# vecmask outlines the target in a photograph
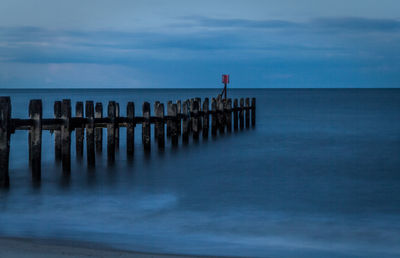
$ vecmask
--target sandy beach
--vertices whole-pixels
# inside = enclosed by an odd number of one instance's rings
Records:
[[[99,244],[84,243],[61,241],[38,239],[7,238],[0,238],[0,257],[15,258],[33,258],[74,257],[78,258],[95,257],[116,257],[123,258],[134,257],[151,258],[188,257],[201,257],[199,256],[191,256],[167,254],[161,254],[145,253],[121,250],[114,249],[103,246]]]

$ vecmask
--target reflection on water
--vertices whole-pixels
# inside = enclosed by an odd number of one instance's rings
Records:
[[[126,130],[121,127],[120,148],[113,166],[108,165],[105,144],[102,153],[96,156],[96,169],[88,169],[85,155],[81,161],[73,158],[71,175],[68,179],[62,175],[61,164],[54,161],[53,139],[49,132],[43,133],[42,181],[40,187],[32,186],[28,164],[27,132],[18,131],[12,137],[10,168],[11,186],[10,191],[0,193],[0,235],[54,238],[102,242],[121,248],[143,251],[200,254],[287,257],[395,257],[400,255],[399,241],[400,235],[400,158],[400,90],[272,90],[232,91],[233,97],[257,96],[257,128],[205,139],[172,148],[168,140],[164,151],[159,150],[153,140],[151,152],[147,155],[142,151],[140,126],[135,132],[135,153],[131,160],[127,159],[125,145]],[[212,90],[199,90],[117,91],[6,92],[0,95],[12,95],[13,117],[26,117],[29,98],[44,98],[44,117],[51,117],[53,101],[60,96],[71,96],[73,101],[90,99],[107,103],[111,95],[120,103],[122,112],[127,101],[165,101],[195,97],[209,97],[217,93]],[[74,158],[74,140],[71,149]]]

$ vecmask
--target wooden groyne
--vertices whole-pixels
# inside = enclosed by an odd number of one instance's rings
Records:
[[[250,127],[250,120],[253,127],[256,122],[256,99],[252,97],[251,102],[249,98],[234,99],[233,104],[231,99],[212,98],[210,107],[209,99],[205,97],[203,101],[199,98],[189,99],[185,101],[168,102],[166,106],[166,114],[164,104],[156,101],[153,106],[154,117],[151,113],[151,104],[145,101],[142,106],[142,116],[135,116],[135,104],[129,101],[126,107],[126,117],[120,116],[120,105],[114,101],[109,101],[107,108],[107,115],[103,117],[103,108],[102,103],[94,103],[93,101],[75,102],[75,118],[71,113],[71,100],[67,99],[54,102],[54,118],[43,118],[42,100],[31,100],[29,104],[29,119],[12,118],[11,113],[12,107],[10,97],[0,97],[0,188],[9,188],[9,164],[10,142],[11,135],[17,130],[28,130],[29,158],[29,163],[32,173],[32,180],[40,183],[41,175],[42,130],[49,130],[54,132],[54,150],[56,160],[62,161],[62,170],[65,176],[71,174],[71,132],[75,130],[76,151],[77,159],[82,159],[85,134],[86,130],[86,139],[87,163],[89,167],[95,167],[95,152],[102,152],[103,138],[103,129],[107,130],[107,159],[110,164],[115,163],[115,152],[119,147],[119,127],[126,127],[126,148],[128,158],[133,156],[134,150],[134,137],[136,125],[142,124],[142,142],[145,152],[149,152],[151,148],[151,125],[154,124],[154,138],[159,149],[163,149],[165,145],[165,126],[167,136],[171,141],[172,146],[178,146],[179,137],[182,137],[182,143],[187,144],[191,135],[195,141],[201,136],[206,139],[211,131],[212,136],[231,132]]]

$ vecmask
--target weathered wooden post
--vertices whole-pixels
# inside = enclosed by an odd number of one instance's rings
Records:
[[[231,132],[232,130],[232,101],[231,99],[227,99],[225,103],[225,113],[227,132]]]
[[[202,108],[201,102],[202,102],[201,98],[197,97],[196,99],[195,97],[195,101],[199,102],[198,103],[198,112],[201,112]],[[200,132],[202,129],[202,124],[203,124],[202,120],[202,116],[199,116],[198,119],[198,127]]]
[[[134,144],[135,116],[135,110],[134,103],[132,102],[128,102],[127,107],[127,116],[128,120],[127,131],[127,139],[126,137],[127,145],[127,153],[128,157],[131,157],[133,155],[134,151]]]
[[[83,156],[83,152],[84,144],[83,146],[84,134],[84,127],[83,125],[75,128],[76,144],[76,154],[78,159],[80,160]],[[83,106],[83,102],[79,102],[81,101],[77,102],[76,101],[75,111],[76,117],[79,118],[83,118],[83,111],[84,107]]]
[[[217,134],[218,123],[217,112],[217,103],[215,98],[212,98],[211,106],[212,110],[212,125],[211,131],[213,136],[216,136]]]
[[[153,109],[155,114],[157,113],[155,113],[157,109],[157,108],[160,103],[160,101],[155,101],[154,105],[154,109]],[[157,139],[158,132],[157,131],[157,127],[155,123],[154,130],[154,138]]]
[[[85,114],[88,121],[86,125],[86,138],[87,158],[87,162],[89,167],[94,167],[95,165],[95,146],[94,125],[94,102],[92,101],[86,101],[85,108]]]
[[[192,121],[193,137],[194,140],[198,140],[199,138],[199,131],[200,133],[199,124],[199,102],[196,100],[194,100],[193,105],[193,112],[192,110],[193,117]]]
[[[42,132],[42,100],[31,100],[29,106],[29,116],[32,121],[32,124],[30,128],[30,144],[29,142],[31,157],[31,166],[32,178],[34,182],[40,182],[41,178],[41,154]]]
[[[62,114],[63,124],[61,127],[62,149],[62,166],[64,175],[70,175],[71,167],[71,125],[70,121],[71,115],[71,100],[67,99],[62,100]]]
[[[171,140],[172,146],[177,146],[178,144],[178,139],[177,118],[178,120],[177,113],[177,104],[172,104],[171,113],[171,114],[173,120],[171,122]]]
[[[252,126],[255,126],[256,122],[256,98],[252,98],[251,109],[251,116]]]
[[[9,156],[10,148],[11,124],[11,102],[10,97],[0,97],[0,188],[9,188]]]
[[[172,101],[168,101],[167,106],[167,116],[172,116]],[[167,120],[167,137],[170,137],[171,135],[171,130],[172,122],[171,120]]]
[[[244,99],[242,98],[241,97],[240,102],[239,118],[240,120],[240,129],[244,129]]]
[[[224,102],[220,96],[219,95],[217,102],[218,116],[218,120],[219,130],[220,134],[224,134],[225,130],[225,115]]]
[[[249,98],[246,98],[245,101],[245,116],[246,128],[249,128],[250,126],[250,105]]]
[[[116,114],[116,102],[114,101],[109,101],[108,106],[108,117],[110,121],[107,125],[107,155],[109,164],[113,164],[115,161],[115,134]]]
[[[193,116],[194,104],[194,100],[193,98],[189,100],[189,107],[190,119],[189,128],[189,132],[193,133],[193,126],[194,120],[193,122],[194,118]]]
[[[61,130],[55,130],[54,133],[55,147],[54,152],[55,150],[55,160],[57,161],[61,161],[61,156],[62,158],[61,152],[62,154],[61,139]],[[55,101],[54,104],[54,117],[57,119],[61,119],[62,114],[61,109],[61,101]]]
[[[177,100],[176,104],[177,106],[177,115],[179,118],[177,121],[177,131],[178,135],[181,135],[181,118],[180,118],[182,113],[181,104],[181,100]]]
[[[115,132],[115,147],[117,151],[119,150],[120,140],[120,131],[119,124],[118,120],[120,116],[120,108],[119,103],[116,103],[116,115]]]
[[[209,109],[209,99],[207,98],[206,97],[203,103],[203,130],[202,132],[203,138],[208,138],[209,128],[209,113],[208,115]]]
[[[238,129],[238,100],[236,99],[234,99],[233,107],[234,111],[233,110],[234,116],[234,131],[237,131]]]
[[[96,152],[101,153],[102,151],[103,133],[103,128],[99,127],[95,129],[95,140]],[[102,103],[98,102],[95,106],[95,118],[103,118],[103,110]]]
[[[155,137],[157,140],[158,145],[159,149],[163,149],[165,145],[165,141],[164,124],[164,104],[160,103],[161,104],[158,104],[155,110],[155,116],[161,120],[157,121],[155,125],[157,134],[156,133]]]
[[[184,101],[183,104],[182,108],[182,112],[184,117],[183,116],[182,129],[182,142],[186,144],[187,142],[188,144],[189,136],[189,121],[190,123],[189,114],[188,105],[189,105],[188,101]]]
[[[151,138],[150,129],[151,131],[150,124],[150,105],[148,102],[144,102],[142,107],[143,115],[144,120],[142,124],[142,142],[144,147],[144,151],[149,152],[151,148]]]

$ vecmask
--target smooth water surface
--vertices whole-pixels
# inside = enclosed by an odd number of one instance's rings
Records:
[[[75,158],[75,134],[72,135],[72,173],[70,181],[63,178],[60,164],[55,163],[53,137],[47,130],[43,134],[42,178],[41,188],[32,186],[28,162],[27,131],[17,131],[12,137],[10,164],[11,189],[0,193],[0,235],[9,236],[52,238],[105,243],[118,248],[145,251],[189,254],[276,257],[400,257],[400,90],[231,90],[230,97],[257,97],[257,127],[198,141],[172,149],[168,140],[164,151],[158,151],[153,138],[151,155],[144,155],[141,143],[141,126],[136,127],[134,160],[130,161],[126,158],[125,129],[121,129],[121,145],[114,167],[107,166],[105,141],[102,155],[96,156],[96,168],[93,172],[86,168],[86,156],[81,162]],[[94,100],[103,102],[105,111],[108,100],[119,101],[124,116],[127,101],[136,101],[136,114],[140,114],[143,101],[151,102],[216,96],[220,90],[0,90],[0,95],[12,96],[12,115],[16,118],[28,118],[28,99],[41,98],[44,102],[44,117],[53,117],[53,101],[71,97],[74,106],[76,101]]]

